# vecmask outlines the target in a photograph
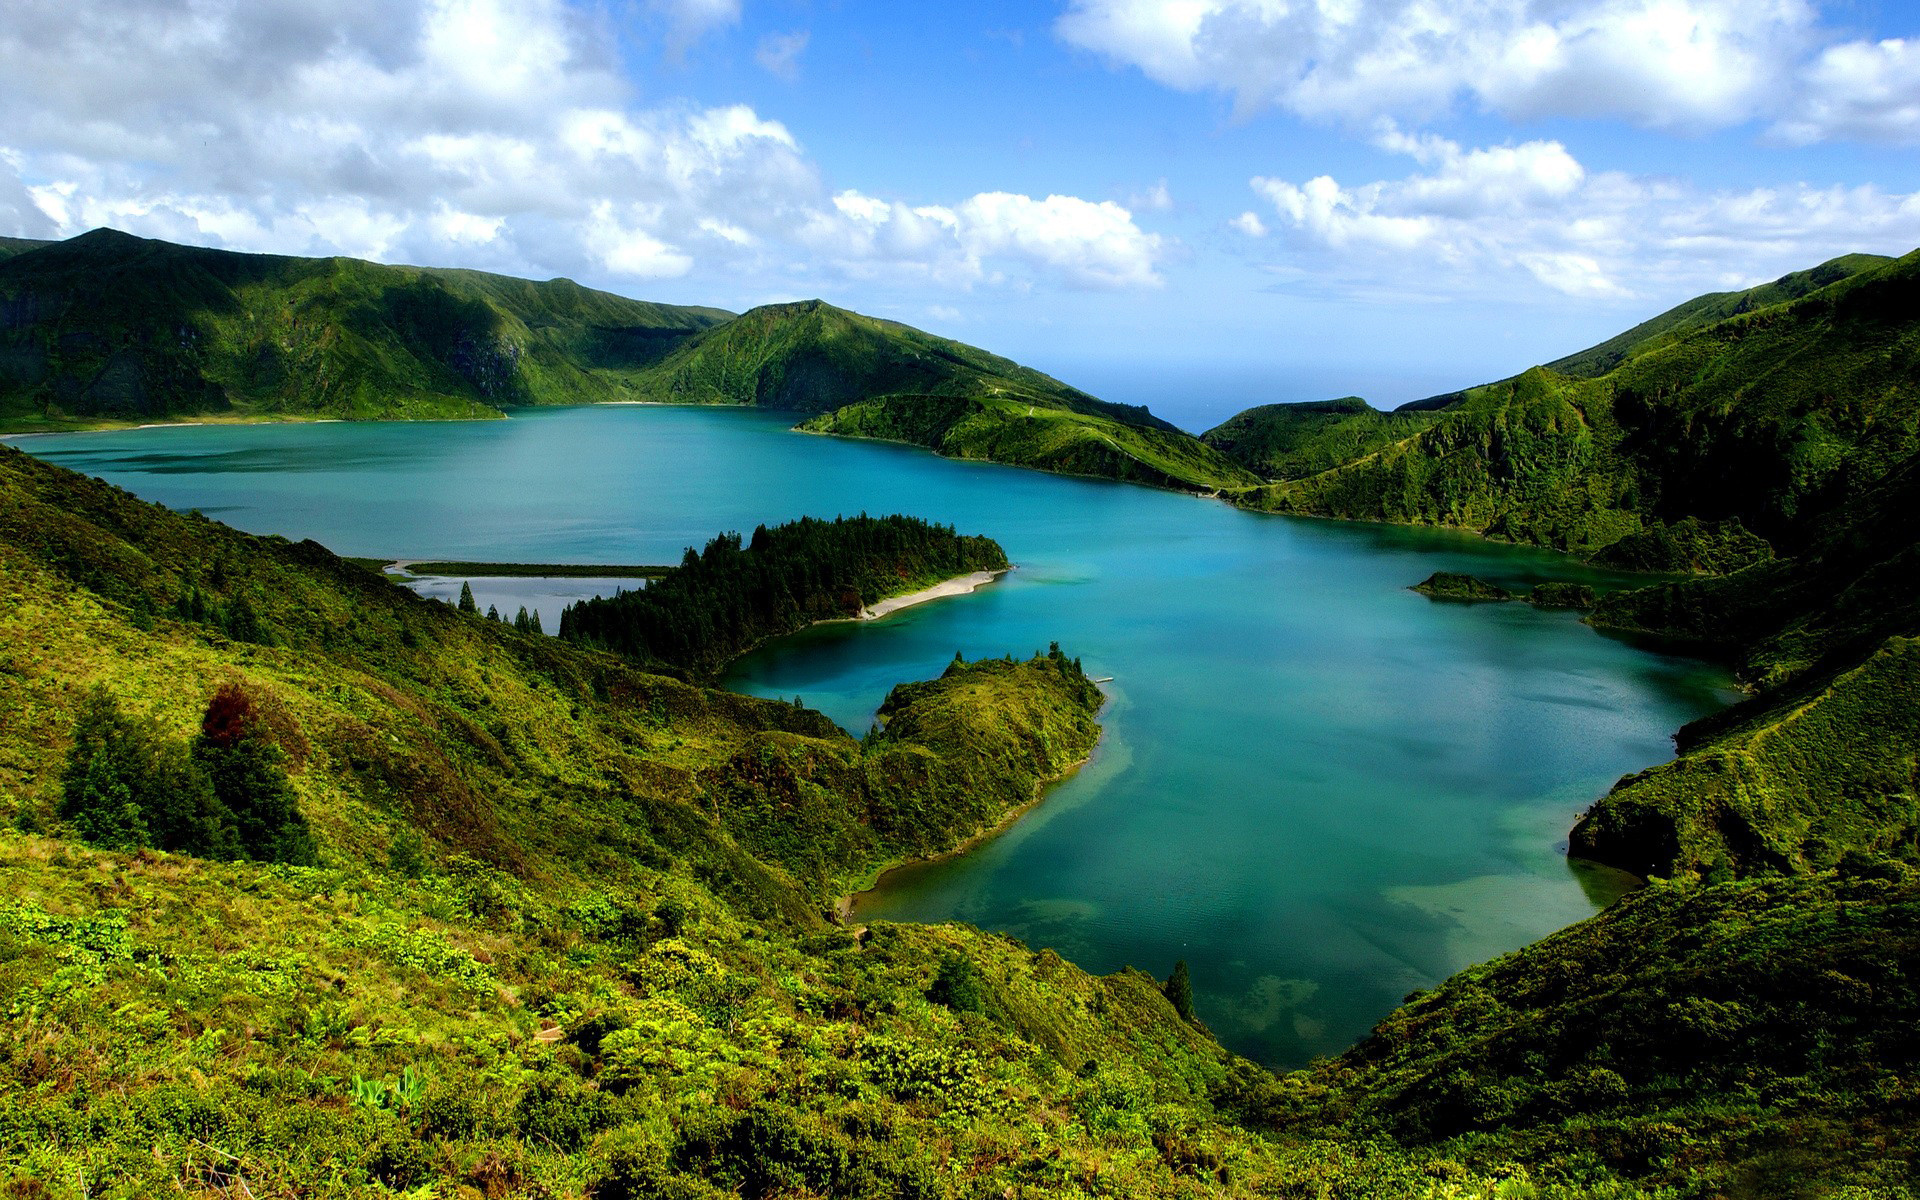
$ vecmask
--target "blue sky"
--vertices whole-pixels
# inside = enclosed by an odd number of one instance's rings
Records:
[[[1763,0],[1091,0],[955,5],[757,0],[649,0],[589,7],[548,0],[16,1],[0,38],[0,224],[7,232],[60,237],[102,224],[198,244],[568,276],[629,295],[735,307],[813,295],[980,344],[1198,429],[1248,404],[1358,393],[1384,406],[1492,378],[1584,346],[1698,292],[1751,284],[1852,249],[1901,254],[1920,244],[1920,24],[1914,5]]]

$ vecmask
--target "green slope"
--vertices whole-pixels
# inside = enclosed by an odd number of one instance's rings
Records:
[[[686,338],[729,317],[722,311],[640,303],[559,280],[537,283],[474,272],[383,266],[351,259],[305,259],[204,250],[100,230],[0,260],[0,302],[11,315],[0,335],[0,421],[17,430],[65,422],[145,420],[206,415],[355,418],[491,416],[514,404],[575,403],[630,398],[634,377]]]
[[[1329,401],[1266,405],[1246,410],[1203,434],[1201,441],[1263,478],[1271,480],[1300,479],[1328,470],[1415,435],[1435,418],[1419,412],[1381,413],[1356,396]]]
[[[47,240],[0,236],[0,260],[55,244]]]
[[[1915,451],[1920,428],[1920,259],[1920,253],[1859,272],[1795,300],[1659,339],[1596,380],[1573,379],[1539,367],[1511,381],[1475,389],[1418,435],[1320,473],[1244,493],[1240,502],[1264,510],[1457,526],[1588,555],[1609,551],[1626,566],[1720,571],[1799,547],[1808,522],[1883,478]]]
[[[815,300],[760,307],[690,340],[649,370],[642,381],[655,399],[679,403],[740,404],[795,412],[824,413],[858,401],[899,393],[960,397],[996,395],[1164,430],[1174,429],[1142,408],[1105,403],[1032,369],[970,346],[889,321],[853,313]]]
[[[1850,276],[1894,261],[1884,256],[1867,254],[1843,255],[1807,270],[1789,273],[1767,284],[1735,292],[1708,293],[1681,304],[1596,345],[1545,364],[1550,371],[1579,378],[1598,377],[1669,338],[1731,317],[1792,301]],[[1468,392],[1451,392],[1411,402],[1395,410],[1402,413],[1443,411],[1464,400]]]
[[[642,385],[655,400],[683,403],[745,404],[815,414],[800,427],[808,431],[907,442],[945,455],[1199,491],[1251,484],[1256,477],[1143,408],[1103,402],[1041,373],[967,345],[904,326],[812,301],[759,308],[691,340],[645,374]]]
[[[1671,1197],[1692,1178],[1759,1197],[1888,1180],[1911,1166],[1915,1071],[1912,885],[1899,865],[1847,860],[1847,877],[1658,890],[1413,1000],[1344,1060],[1279,1079],[1224,1053],[1137,970],[1094,979],[1050,954],[958,925],[839,929],[820,915],[836,893],[886,863],[933,854],[993,824],[1088,751],[1099,694],[1062,653],[954,664],[940,679],[895,688],[878,731],[858,742],[806,709],[703,689],[427,601],[312,544],[248,536],[0,448],[0,929],[0,1185],[25,1196],[128,1197],[160,1194],[729,1196],[1011,1197]],[[73,720],[97,686],[160,741],[190,738],[211,693],[229,684],[252,695],[322,853],[319,867],[289,867],[84,846],[59,812]]]
[[[1255,484],[1257,477],[1185,432],[1117,421],[1098,415],[1044,404],[992,391],[978,396],[889,395],[850,405],[805,421],[798,428],[810,432],[891,440],[922,446],[947,457],[998,462],[1059,473],[1121,480],[1177,490],[1209,492]]]
[[[1839,256],[1811,269],[1789,273],[1772,282],[1740,291],[1703,294],[1596,345],[1546,364],[1548,368],[1562,374],[1586,378],[1602,375],[1653,347],[1657,342],[1732,317],[1789,302],[1841,280],[1895,261],[1885,256],[1865,254]]]
[[[1626,898],[1602,915],[1450,980],[1393,1014],[1347,1055],[1283,1082],[1269,1119],[1281,1127],[1322,1129],[1437,1149],[1464,1171],[1502,1162],[1522,1176],[1547,1164],[1588,1175],[1588,1195],[1615,1195],[1609,1177],[1623,1176],[1688,1197],[1912,1196],[1920,1126],[1913,1088],[1920,1071],[1920,878],[1907,868],[1859,859],[1836,875],[1718,885],[1661,884]]]

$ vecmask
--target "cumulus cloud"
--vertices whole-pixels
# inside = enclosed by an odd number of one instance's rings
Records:
[[[1152,287],[1162,282],[1156,267],[1167,249],[1163,237],[1140,230],[1128,209],[1112,202],[1095,203],[1071,196],[1051,195],[1042,200],[1006,192],[980,193],[954,206],[914,206],[847,191],[834,196],[834,211],[811,223],[807,236],[811,246],[853,274],[909,271],[937,283],[966,286],[980,281],[1001,282],[1004,278],[996,264],[1015,262],[1037,267],[1071,285],[1086,288]]]
[[[933,210],[967,226],[967,239],[916,233],[917,216],[875,232],[846,212],[787,127],[746,106],[638,105],[592,14],[557,0],[253,0],[246,4],[162,5],[139,0],[106,0],[77,7],[54,0],[17,0],[0,30],[0,221],[9,233],[71,234],[104,223],[151,236],[236,248],[468,265],[523,274],[647,281],[704,270],[765,278],[825,238],[849,272],[971,280],[1151,282],[1157,242],[1118,208],[1059,197],[1037,202],[1027,221],[992,217],[981,197]],[[709,29],[738,17],[734,0],[679,0],[655,6],[663,16]]]
[[[1789,142],[1802,143],[1839,139],[1853,139],[1901,144],[1920,144],[1920,41],[1895,38],[1873,43],[1858,40],[1827,48],[1804,73],[1799,101],[1792,112],[1776,124],[1774,132]]]
[[[1249,210],[1230,220],[1228,225],[1248,237],[1255,238],[1264,238],[1270,232],[1257,213]]]
[[[779,79],[790,82],[797,81],[800,75],[799,60],[809,43],[809,32],[801,31],[792,33],[767,35],[760,40],[755,51],[755,60],[758,65]]]
[[[1176,89],[1227,91],[1243,112],[1276,106],[1303,116],[1364,124],[1381,116],[1419,122],[1462,103],[1516,119],[1611,115],[1651,127],[1697,130],[1768,119],[1782,138],[1802,142],[1846,137],[1907,144],[1920,139],[1920,44],[1902,40],[1834,44],[1812,0],[1487,0],[1456,4],[1419,0],[1073,0],[1055,25],[1061,38]]]
[[[1257,176],[1250,185],[1269,205],[1292,253],[1295,277],[1319,280],[1335,275],[1357,291],[1396,287],[1427,293],[1512,292],[1516,280],[1572,296],[1616,297],[1688,286],[1733,286],[1811,265],[1825,257],[1858,250],[1902,252],[1920,242],[1920,194],[1891,194],[1871,186],[1818,188],[1803,184],[1743,191],[1706,192],[1673,180],[1587,170],[1555,140],[1467,150],[1441,137],[1414,137],[1389,127],[1377,139],[1383,148],[1408,156],[1424,169],[1401,178],[1347,186],[1325,175],[1300,182]]]

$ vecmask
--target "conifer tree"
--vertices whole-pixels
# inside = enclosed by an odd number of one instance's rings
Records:
[[[1188,966],[1184,959],[1176,963],[1164,989],[1165,995],[1181,1019],[1190,1023],[1195,1021],[1191,983]]]
[[[457,605],[459,611],[470,614],[477,614],[477,605],[469,582],[463,581]]]

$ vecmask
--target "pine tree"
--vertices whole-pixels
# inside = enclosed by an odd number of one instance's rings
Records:
[[[457,606],[462,613],[477,614],[477,605],[469,582],[463,581]]]
[[[82,701],[62,779],[63,793],[59,814],[89,843],[119,849],[149,845],[170,851],[209,857],[231,857],[237,849],[228,815],[214,794],[209,779],[178,740],[167,738],[152,721],[137,721],[125,715],[105,686],[95,688]]]
[[[528,631],[537,634],[544,634],[539,611],[535,608],[531,614],[528,626]]]
[[[282,749],[269,737],[252,697],[237,683],[228,683],[217,690],[206,711],[192,754],[211,782],[213,795],[232,816],[237,851],[248,858],[309,865],[317,861],[317,849],[296,803],[284,766]]]
[[[1185,960],[1179,960],[1176,964],[1164,988],[1165,995],[1181,1019],[1190,1023],[1195,1022],[1192,991],[1188,967]]]

